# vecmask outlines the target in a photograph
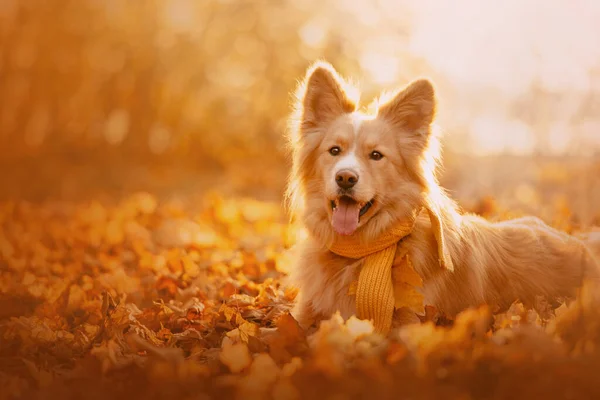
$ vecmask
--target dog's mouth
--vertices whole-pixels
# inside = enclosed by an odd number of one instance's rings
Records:
[[[332,226],[337,233],[343,235],[352,235],[358,226],[360,218],[367,213],[374,203],[374,198],[365,203],[356,201],[353,197],[343,195],[330,202],[333,213],[332,218]]]

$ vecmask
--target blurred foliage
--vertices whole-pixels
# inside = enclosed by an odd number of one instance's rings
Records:
[[[435,4],[386,0],[355,2],[212,0],[154,0],[142,2],[75,0],[0,1],[0,161],[52,155],[62,161],[85,159],[90,161],[159,159],[169,163],[189,163],[202,166],[258,163],[276,165],[285,161],[282,136],[293,89],[307,66],[318,57],[328,59],[344,74],[359,80],[367,101],[381,89],[402,85],[418,76],[427,74],[436,80],[442,101],[440,119],[448,133],[447,145],[455,152],[532,151],[568,151],[572,154],[588,153],[597,147],[598,75],[600,60],[592,50],[580,68],[590,82],[586,91],[577,86],[556,88],[538,76],[523,84],[518,92],[502,91],[505,81],[481,83],[481,76],[490,75],[489,54],[481,53],[472,68],[473,81],[465,83],[456,78],[455,64],[443,64],[430,53],[446,49],[435,29],[445,29]],[[507,27],[490,31],[498,40],[512,37]],[[541,52],[540,66],[551,67],[556,60]],[[461,54],[453,36],[447,43]],[[534,5],[527,3],[518,9],[530,10]],[[463,7],[478,8],[465,0]],[[493,18],[492,10],[481,18]],[[540,51],[532,43],[530,53]],[[557,69],[553,79],[562,74]]]
[[[281,195],[289,165],[283,149],[283,137],[293,89],[309,63],[318,58],[328,59],[343,73],[360,82],[366,102],[382,89],[400,85],[423,74],[435,79],[441,99],[440,122],[447,132],[444,183],[462,201],[473,202],[485,195],[514,200],[511,206],[522,207],[534,191],[553,200],[561,195],[584,202],[575,211],[591,216],[598,204],[600,182],[596,160],[580,157],[592,151],[599,104],[598,75],[600,59],[591,48],[585,63],[575,57],[570,64],[590,79],[586,88],[553,86],[539,76],[518,87],[523,90],[504,92],[506,81],[480,81],[496,70],[486,70],[491,55],[482,51],[476,55],[480,63],[471,65],[472,82],[466,84],[455,77],[457,71],[429,54],[465,51],[455,42],[470,31],[459,31],[440,42],[439,33],[449,28],[437,3],[384,0],[356,2],[304,0],[300,1],[153,0],[141,2],[113,0],[1,0],[0,5],[0,177],[0,197],[25,198],[92,196],[105,191],[128,193],[147,189],[154,193],[211,187],[254,195]],[[489,151],[501,151],[531,146],[541,154],[533,160],[505,157],[472,158],[482,131]],[[542,157],[549,144],[557,144],[571,155],[567,160]],[[497,40],[510,44],[515,33],[503,25],[490,31]],[[477,11],[478,4],[463,0],[462,8]],[[552,67],[556,54],[538,56]],[[515,9],[529,11],[535,5],[524,3]],[[554,137],[553,129],[567,134],[567,139]],[[481,14],[483,20],[495,17],[490,10]],[[513,47],[506,45],[504,51],[509,56]],[[563,76],[557,68],[554,81]],[[537,138],[532,143],[526,132]]]
[[[101,155],[117,147],[128,157],[158,155],[224,163],[267,152],[279,158],[283,121],[289,109],[288,95],[307,64],[306,59],[317,55],[299,41],[298,31],[310,15],[307,9],[292,7],[293,1],[268,2],[188,1],[153,0],[148,2],[44,0],[4,1],[0,4],[0,146],[2,157],[58,152],[62,154],[88,152]],[[335,56],[341,50],[329,42],[318,56]]]

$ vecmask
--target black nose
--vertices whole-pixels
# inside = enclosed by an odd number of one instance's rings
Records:
[[[339,187],[345,189],[349,189],[353,187],[358,181],[359,177],[356,173],[348,169],[344,169],[339,171],[336,175],[336,182]]]

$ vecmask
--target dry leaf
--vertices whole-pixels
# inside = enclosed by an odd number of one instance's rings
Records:
[[[414,270],[407,254],[403,259],[401,263],[393,268],[392,273],[394,286],[395,308],[398,309],[405,307],[419,315],[425,315],[425,310],[423,302],[425,297],[416,289],[423,286],[422,278]]]
[[[249,338],[258,336],[259,332],[259,328],[258,325],[252,323],[247,321],[244,321],[244,322],[240,324],[238,328],[240,333],[240,337],[241,339],[244,343],[248,343]]]
[[[236,309],[223,304],[218,311],[223,313],[227,321],[232,321],[232,320],[238,313]]]
[[[423,287],[423,281],[421,277],[414,269],[410,260],[410,256],[406,255],[399,264],[392,269],[394,282],[401,282],[405,283],[414,287]]]

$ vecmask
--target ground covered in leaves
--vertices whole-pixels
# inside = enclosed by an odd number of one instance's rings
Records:
[[[41,202],[0,202],[0,398],[159,398],[190,399],[409,398],[413,399],[600,398],[597,372],[600,368],[600,291],[586,285],[577,300],[541,314],[515,303],[506,314],[493,315],[485,308],[464,311],[454,322],[441,318],[429,309],[428,322],[405,325],[386,338],[373,334],[371,324],[354,319],[344,322],[338,315],[322,323],[317,331],[304,332],[289,313],[297,292],[285,280],[293,255],[291,247],[302,233],[288,224],[279,204],[240,198],[225,198],[215,194],[181,200],[160,201],[149,193],[136,193],[119,201]],[[491,207],[483,201],[482,211]]]

